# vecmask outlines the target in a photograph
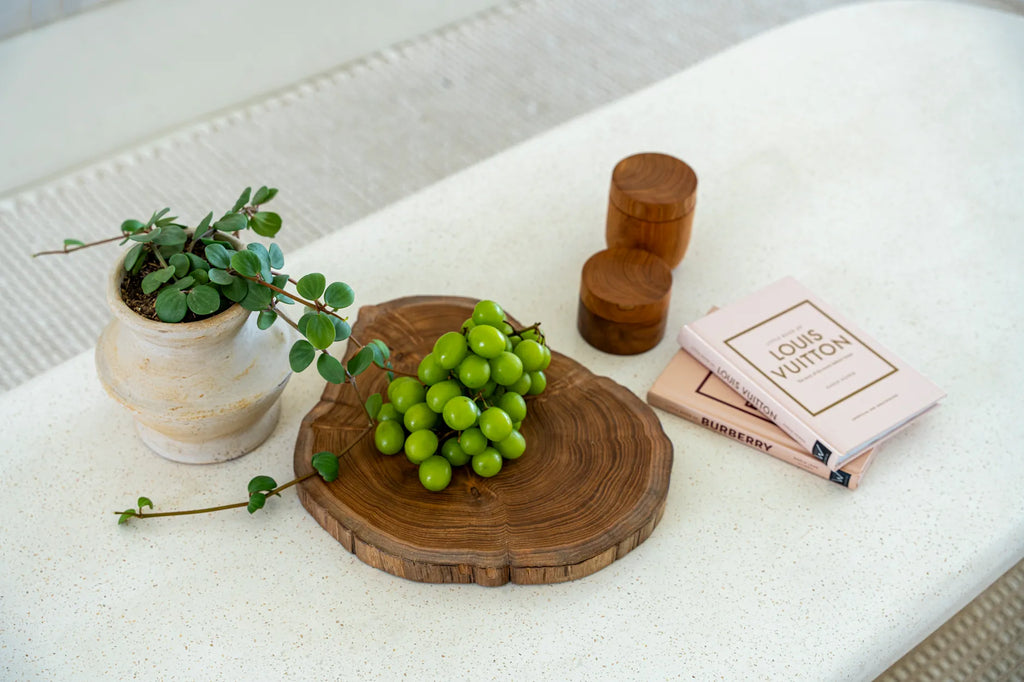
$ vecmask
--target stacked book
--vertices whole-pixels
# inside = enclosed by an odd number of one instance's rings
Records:
[[[679,335],[680,349],[648,393],[649,403],[849,488],[856,488],[882,442],[934,406],[944,395],[941,389],[899,359],[792,278],[787,278],[683,327]]]

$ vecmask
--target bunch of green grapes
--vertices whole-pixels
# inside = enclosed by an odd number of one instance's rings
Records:
[[[460,331],[447,332],[437,339],[432,350],[419,364],[417,378],[402,375],[389,382],[386,402],[379,410],[375,432],[375,445],[382,454],[393,455],[404,450],[409,461],[418,466],[419,479],[427,490],[440,491],[447,487],[452,477],[452,467],[469,464],[482,477],[492,477],[501,470],[504,460],[518,459],[525,452],[526,442],[519,430],[527,411],[525,396],[538,395],[545,390],[547,381],[544,371],[551,362],[551,353],[538,326],[517,331],[506,321],[503,309],[494,301],[484,300],[478,303]]]

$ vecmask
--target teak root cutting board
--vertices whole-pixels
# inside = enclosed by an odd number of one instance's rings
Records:
[[[664,511],[672,460],[672,446],[652,410],[631,392],[606,377],[599,377],[557,351],[547,372],[548,386],[543,395],[528,399],[528,414],[521,427],[528,448],[520,459],[506,462],[498,476],[482,479],[468,467],[456,467],[449,488],[436,494],[422,488],[416,468],[401,453],[391,457],[378,454],[370,434],[341,458],[339,477],[330,484],[315,476],[299,485],[299,499],[320,525],[365,563],[401,577],[424,582],[477,583],[484,585],[556,583],[590,575],[628,553],[650,535]],[[379,337],[393,349],[394,368],[413,374],[439,334],[458,329],[472,311],[474,300],[449,297],[408,297],[361,309],[352,335],[364,342]],[[322,450],[341,452],[367,428],[367,418],[351,385],[327,385],[319,402],[303,420],[295,450],[294,471],[301,476],[311,472],[311,455]],[[362,397],[386,390],[385,372],[370,368],[358,381]]]

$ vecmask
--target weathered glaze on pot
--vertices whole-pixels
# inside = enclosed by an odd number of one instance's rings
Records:
[[[96,347],[96,362],[99,379],[109,394],[135,414],[137,430],[142,440],[154,451],[171,460],[188,463],[212,463],[230,460],[254,450],[271,434],[278,420],[281,405],[278,400],[291,374],[287,361],[289,338],[279,324],[267,330],[258,330],[255,316],[237,304],[217,315],[200,321],[172,324],[149,320],[132,311],[120,297],[120,285],[125,272],[120,261],[108,281],[107,302],[114,317],[101,334]]]

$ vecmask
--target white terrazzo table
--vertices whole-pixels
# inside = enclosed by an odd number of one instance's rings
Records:
[[[701,178],[693,243],[675,278],[670,328],[790,272],[949,391],[945,404],[889,443],[857,492],[848,491],[663,413],[663,423],[676,451],[665,517],[649,539],[626,557],[586,579],[554,586],[429,586],[399,579],[362,564],[324,532],[289,493],[252,518],[243,511],[115,526],[111,513],[144,493],[164,510],[233,501],[257,472],[288,480],[297,425],[322,388],[314,375],[296,376],[285,393],[283,419],[271,439],[252,455],[229,464],[198,468],[162,461],[137,442],[129,416],[103,394],[86,353],[0,397],[0,677],[7,679],[269,679],[380,678],[437,679],[865,679],[882,671],[1024,555],[1024,459],[1016,453],[1024,436],[1017,390],[1024,382],[1024,240],[1016,235],[1024,220],[1024,19],[952,4],[896,3],[857,6],[816,16],[762,36],[648,89],[521,145],[291,255],[295,270],[318,268],[352,283],[364,305],[416,292],[494,297],[521,319],[543,320],[554,347],[643,395],[675,350],[671,337],[642,357],[605,356],[582,342],[574,327],[579,268],[602,244],[609,175],[616,160],[636,151],[657,149],[689,160]]]

